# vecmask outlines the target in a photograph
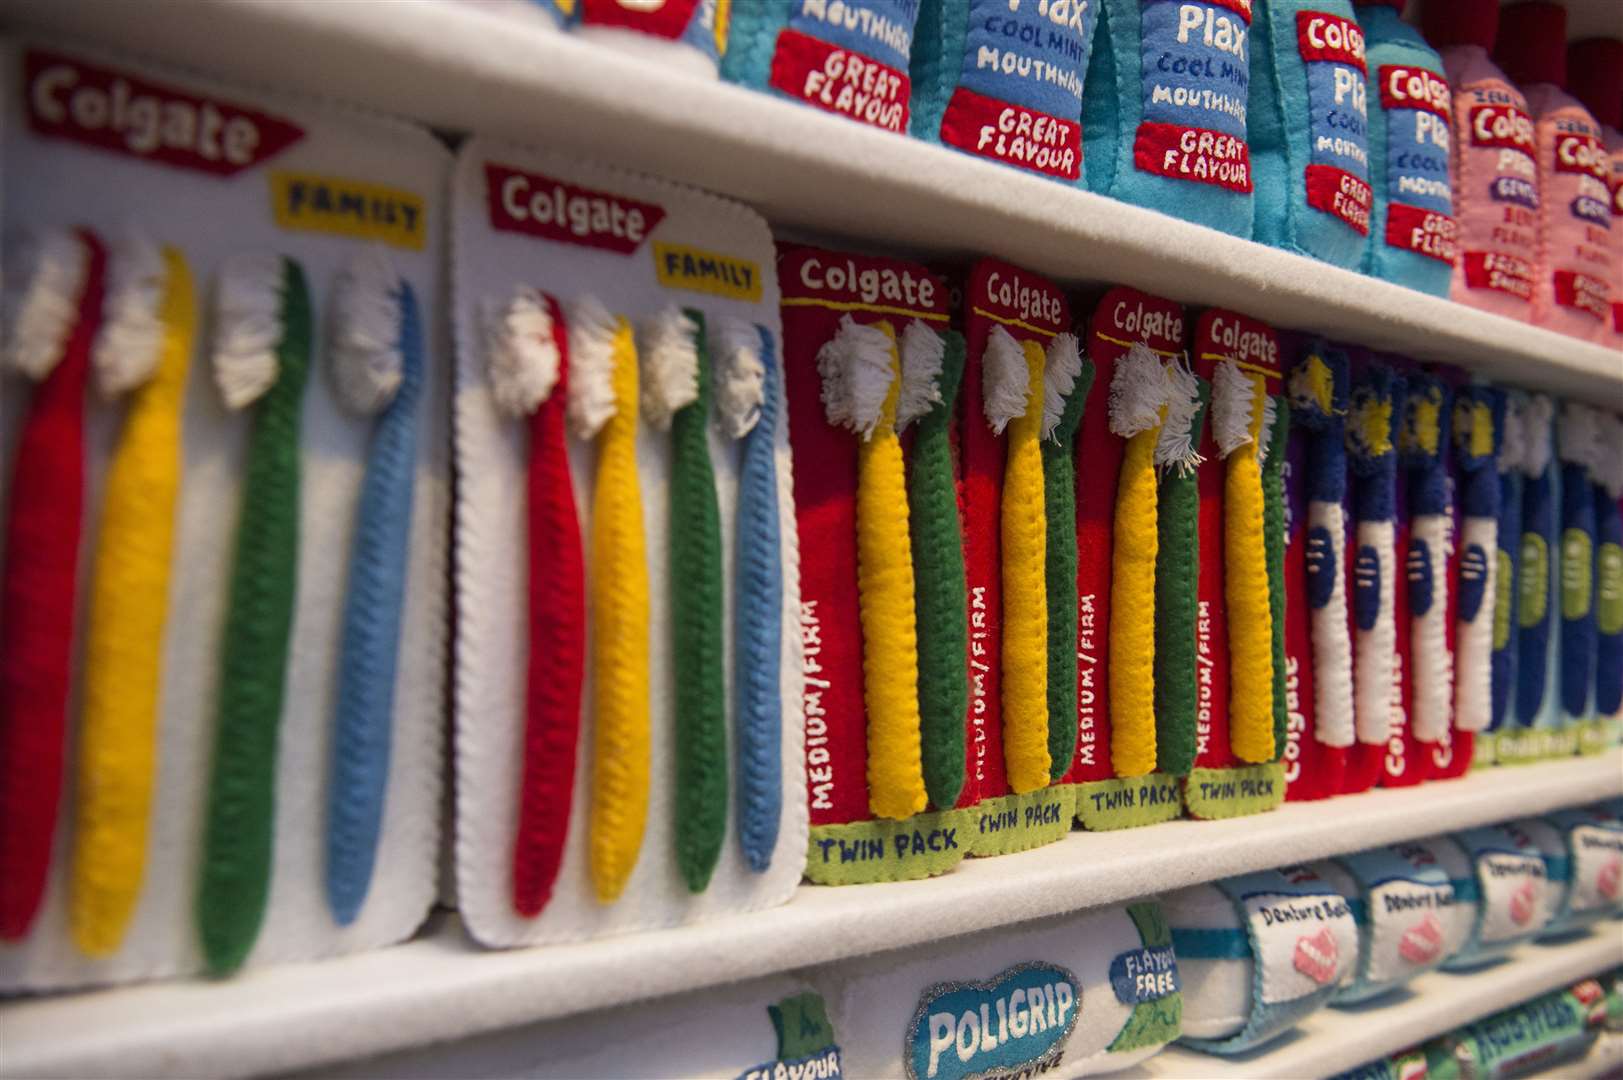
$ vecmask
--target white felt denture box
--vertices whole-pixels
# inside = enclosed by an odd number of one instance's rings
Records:
[[[783,389],[775,253],[766,222],[743,206],[667,182],[475,137],[462,146],[453,181],[457,576],[456,901],[473,936],[490,947],[568,941],[716,918],[785,903],[802,878],[807,846],[797,545]],[[696,733],[681,696],[700,679],[714,679],[703,705],[715,727]],[[698,511],[716,532],[698,556],[673,564]],[[708,373],[709,396],[695,398],[696,370]],[[712,789],[696,803],[693,768]],[[695,600],[691,588],[708,581],[720,591]],[[689,650],[697,635],[713,643],[698,659]]]
[[[74,610],[63,773],[41,902],[20,933],[0,943],[0,992],[80,986],[309,959],[380,947],[410,936],[435,896],[443,738],[449,496],[449,356],[440,319],[447,153],[427,131],[357,112],[228,86],[66,46],[14,42],[5,49],[4,132],[7,287],[30,287],[13,241],[55,234],[106,257],[69,299],[77,325],[123,326],[125,335],[98,339],[82,404],[84,460],[77,575],[55,598]],[[253,616],[237,628],[265,638],[248,666],[262,675],[281,646],[280,708],[258,717],[250,740],[222,737],[228,670],[233,574],[245,565],[237,534],[252,460],[262,467],[262,400],[229,408],[214,361],[234,348],[287,366],[297,325],[309,328],[303,388],[283,391],[297,453],[279,452],[271,472],[295,485],[276,529],[292,537],[276,575],[293,581],[285,635]],[[356,544],[385,417],[358,414],[345,394],[346,295],[361,259],[380,277],[373,357],[393,370],[389,498],[383,557]],[[356,566],[398,588],[398,631],[383,634],[367,716],[373,742],[359,756],[370,795],[340,781],[340,690]],[[8,506],[22,472],[48,466],[21,449],[60,365],[40,383],[6,372],[0,414]],[[378,811],[375,841],[361,843],[360,891],[336,900],[328,879],[336,858],[333,803],[358,797]],[[229,756],[270,793],[266,804],[234,816],[209,813],[215,755]],[[211,864],[266,883],[264,905],[200,901]],[[270,307],[241,323],[243,296],[220,286],[230,269],[268,265]],[[101,381],[145,341],[164,372],[110,397]],[[145,661],[120,660],[125,681],[108,689],[97,633],[126,646],[156,642]],[[212,952],[202,948],[208,909],[230,925]],[[308,287],[307,318],[294,319],[299,271]],[[150,559],[137,576],[114,568],[118,556]],[[173,507],[143,500],[173,481]],[[134,461],[164,463],[131,486]],[[172,379],[175,397],[156,403],[157,382]],[[149,785],[150,800],[106,801]],[[90,282],[106,286],[98,311]],[[147,455],[132,453],[139,427]]]

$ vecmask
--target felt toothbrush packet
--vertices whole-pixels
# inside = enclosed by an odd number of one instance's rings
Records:
[[[798,562],[773,249],[765,223],[743,207],[664,182],[476,137],[462,147],[453,181],[458,497],[457,902],[473,936],[492,947],[564,941],[701,920],[783,903],[801,878],[807,841]]]
[[[36,615],[7,628],[8,674],[60,696],[25,718],[54,737],[26,745],[5,731],[8,788],[20,772],[60,778],[60,787],[5,791],[29,804],[4,823],[5,940],[0,941],[0,990],[54,989],[304,960],[388,945],[412,934],[434,900],[440,806],[449,488],[445,332],[438,320],[446,153],[427,132],[362,114],[228,86],[77,48],[30,42],[7,46],[4,155],[9,169],[4,231],[39,252],[32,264],[8,261],[8,283],[36,316],[25,353],[48,357],[32,385],[8,371],[4,396],[21,440],[7,443],[8,530],[39,529],[70,557],[57,565],[33,543],[7,542],[7,609],[24,581]],[[47,425],[83,470],[40,453]],[[33,637],[41,652],[13,651],[13,633]],[[7,702],[5,726],[26,719]]]

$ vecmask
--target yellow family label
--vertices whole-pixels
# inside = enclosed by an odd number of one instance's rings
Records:
[[[762,298],[761,268],[755,262],[688,246],[655,241],[652,245],[652,254],[659,283],[664,287],[706,293],[729,299],[756,302]]]
[[[413,192],[339,177],[278,171],[268,174],[275,223],[283,229],[319,232],[362,240],[373,241],[411,250],[423,250],[427,232],[425,201]]]

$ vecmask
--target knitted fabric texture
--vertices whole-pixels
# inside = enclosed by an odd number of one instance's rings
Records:
[[[1267,392],[1261,375],[1241,375],[1249,392],[1248,441],[1227,454],[1224,493],[1225,593],[1228,608],[1230,664],[1230,737],[1232,750],[1242,762],[1261,763],[1275,759],[1273,696],[1273,626],[1265,532],[1265,499],[1258,453]],[[1214,391],[1214,412],[1224,390],[1221,381]]]
[[[142,889],[157,749],[159,691],[177,498],[181,479],[180,442],[183,404],[197,321],[193,284],[187,262],[177,249],[162,250],[163,288],[156,314],[161,325],[156,364],[147,382],[135,391],[107,475],[93,573],[85,667],[85,698],[79,738],[73,881],[69,913],[75,944],[88,956],[107,956],[119,948]]]
[[[222,645],[216,734],[210,775],[197,906],[198,928],[208,969],[221,974],[239,968],[252,948],[263,921],[269,891],[274,839],[276,763],[295,594],[299,544],[300,466],[300,417],[311,352],[312,320],[311,300],[304,272],[298,264],[283,258],[280,302],[281,336],[276,348],[276,380],[253,407]]]
[[[1050,780],[1057,783],[1069,769],[1077,745],[1077,657],[1078,634],[1077,541],[1075,511],[1076,478],[1074,441],[1085,410],[1095,373],[1092,363],[1083,358],[1081,369],[1065,400],[1057,423],[1041,442],[1044,483],[1044,508],[1047,522],[1045,587],[1048,618],[1048,656],[1047,673],[1049,730]]]
[[[1043,406],[1044,349],[1034,341],[1022,342],[1028,370],[1026,408],[1008,423],[1001,523],[1003,607],[1002,674],[1003,748],[1010,788],[1018,795],[1047,786],[1051,775],[1047,689],[1048,626],[1045,584],[1047,523],[1044,506],[1043,462],[1039,443]]]
[[[1521,551],[1521,560],[1518,570],[1518,642],[1515,717],[1520,726],[1543,726],[1554,710],[1546,707],[1548,680],[1559,638],[1551,632],[1557,606],[1558,525],[1560,469],[1552,454],[1552,413],[1548,397],[1534,396],[1528,413],[1527,434],[1528,457],[1524,462]]]
[[[1586,720],[1593,690],[1596,637],[1594,598],[1595,505],[1589,469],[1598,436],[1596,412],[1585,405],[1569,402],[1560,417],[1558,440],[1561,469],[1560,553],[1557,559],[1561,624],[1559,681],[1561,710],[1568,722]]]
[[[1284,567],[1286,542],[1284,481],[1283,476],[1289,427],[1290,407],[1284,399],[1275,399],[1272,434],[1268,439],[1268,452],[1262,468],[1262,482],[1264,502],[1264,535],[1268,582],[1268,598],[1271,626],[1273,729],[1274,759],[1279,760],[1286,744],[1289,718],[1287,695],[1285,648],[1286,590]]]
[[[1158,492],[1153,456],[1161,432],[1159,424],[1128,439],[1119,477],[1114,530],[1110,638],[1111,759],[1117,776],[1136,777],[1152,772],[1156,765],[1155,666],[1155,616],[1156,563],[1159,541],[1157,519]]]
[[[569,387],[569,346],[565,315],[554,297],[546,298],[559,359],[556,384],[530,416],[526,488],[527,501],[528,637],[523,756],[512,871],[513,909],[524,918],[538,915],[551,897],[563,856],[573,802],[585,658],[586,617],[585,576],[580,524],[567,453],[566,413]]]
[[[1161,469],[1157,495],[1157,560],[1155,566],[1154,706],[1156,722],[1156,762],[1158,771],[1177,776],[1187,776],[1195,761],[1199,683],[1197,651],[1199,546],[1199,496],[1197,471],[1175,465]],[[1190,424],[1190,445],[1200,445],[1210,395],[1210,384],[1197,379],[1198,406]]]
[[[98,328],[105,285],[106,255],[97,237],[81,230],[74,241],[83,249],[84,269],[78,295],[61,298],[74,312],[62,338],[53,338],[57,359],[34,391],[13,455],[0,595],[6,613],[28,612],[27,618],[0,618],[0,940],[16,940],[27,935],[43,899],[55,836],[65,761],[68,701],[70,696],[78,552],[83,509],[85,396],[90,374],[90,353]]]

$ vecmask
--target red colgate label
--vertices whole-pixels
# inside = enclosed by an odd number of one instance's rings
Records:
[[[819,303],[835,309],[853,305],[887,314],[916,315],[939,320],[938,325],[945,323],[953,299],[943,279],[919,264],[878,256],[861,255],[786,244],[779,246],[778,273],[783,300],[795,302],[792,306]]]
[[[1002,322],[1024,323],[1047,335],[1071,329],[1069,304],[1063,292],[1048,279],[995,259],[987,258],[979,261],[971,278],[970,300],[975,314],[985,315]],[[1016,329],[1012,331],[1018,339],[1021,335]]]
[[[991,98],[960,87],[953,94],[942,120],[941,136],[944,143],[985,158],[1063,179],[1075,180],[1080,176],[1081,154],[1081,127],[1078,123]]]
[[[1590,175],[1603,182],[1607,180],[1609,157],[1600,140],[1589,134],[1562,134],[1557,142],[1555,153],[1555,171]]]
[[[910,83],[908,75],[885,64],[804,33],[787,28],[780,32],[770,74],[771,85],[792,97],[827,111],[893,132],[903,132],[907,126]]]
[[[1400,108],[1418,109],[1430,112],[1446,121],[1451,118],[1452,97],[1447,82],[1427,69],[1395,65],[1385,65],[1378,69],[1382,107],[1387,109]]]
[[[1525,300],[1531,300],[1534,284],[1534,272],[1532,264],[1517,257],[1497,252],[1467,251],[1464,255],[1464,275],[1468,287],[1489,289]]]
[[[1604,280],[1570,270],[1558,270],[1553,272],[1553,283],[1555,302],[1560,306],[1582,312],[1602,321],[1606,320],[1610,306],[1610,287]]]
[[[1186,332],[1186,320],[1182,305],[1129,287],[1119,286],[1112,289],[1101,299],[1092,321],[1092,333],[1104,341],[1125,349],[1140,341],[1153,350],[1163,353],[1183,352]],[[1089,352],[1099,350],[1096,344]]]
[[[1369,184],[1345,171],[1328,165],[1308,165],[1305,170],[1306,196],[1308,205],[1336,217],[1361,234],[1368,235],[1370,214],[1373,201],[1373,190]]]
[[[1367,74],[1364,33],[1355,21],[1328,13],[1313,11],[1299,11],[1296,15],[1300,56],[1307,61],[1330,61],[1350,65]]]
[[[1504,104],[1488,104],[1473,107],[1470,112],[1471,141],[1473,146],[1512,149],[1533,156],[1535,147],[1534,123],[1528,113],[1512,105]]]
[[[582,0],[581,19],[583,24],[633,29],[653,36],[674,40],[681,38],[698,8],[700,0],[633,0]]]
[[[491,227],[499,231],[523,233],[543,239],[627,254],[637,250],[666,214],[662,207],[612,193],[585,188],[553,178],[490,162],[486,162],[487,200]]]
[[[24,59],[24,93],[30,129],[42,136],[63,138],[136,158],[228,178],[267,161],[303,138],[304,130],[289,121],[246,107],[211,98],[48,51],[29,48]]]
[[[1204,377],[1212,378],[1217,361],[1234,360],[1272,379],[1283,379],[1278,334],[1266,323],[1224,309],[1208,309],[1201,317],[1197,330],[1196,371]]]
[[[1146,122],[1139,125],[1134,146],[1134,162],[1139,169],[1161,176],[1210,184],[1238,192],[1250,192],[1252,188],[1248,144],[1242,139],[1212,130],[1157,122]]]
[[[1385,241],[1390,246],[1422,254],[1452,265],[1458,254],[1459,225],[1453,217],[1422,208],[1399,203],[1391,203],[1388,208]]]
[[[1248,25],[1252,20],[1252,0],[1202,0],[1210,6],[1226,9],[1239,15]]]

